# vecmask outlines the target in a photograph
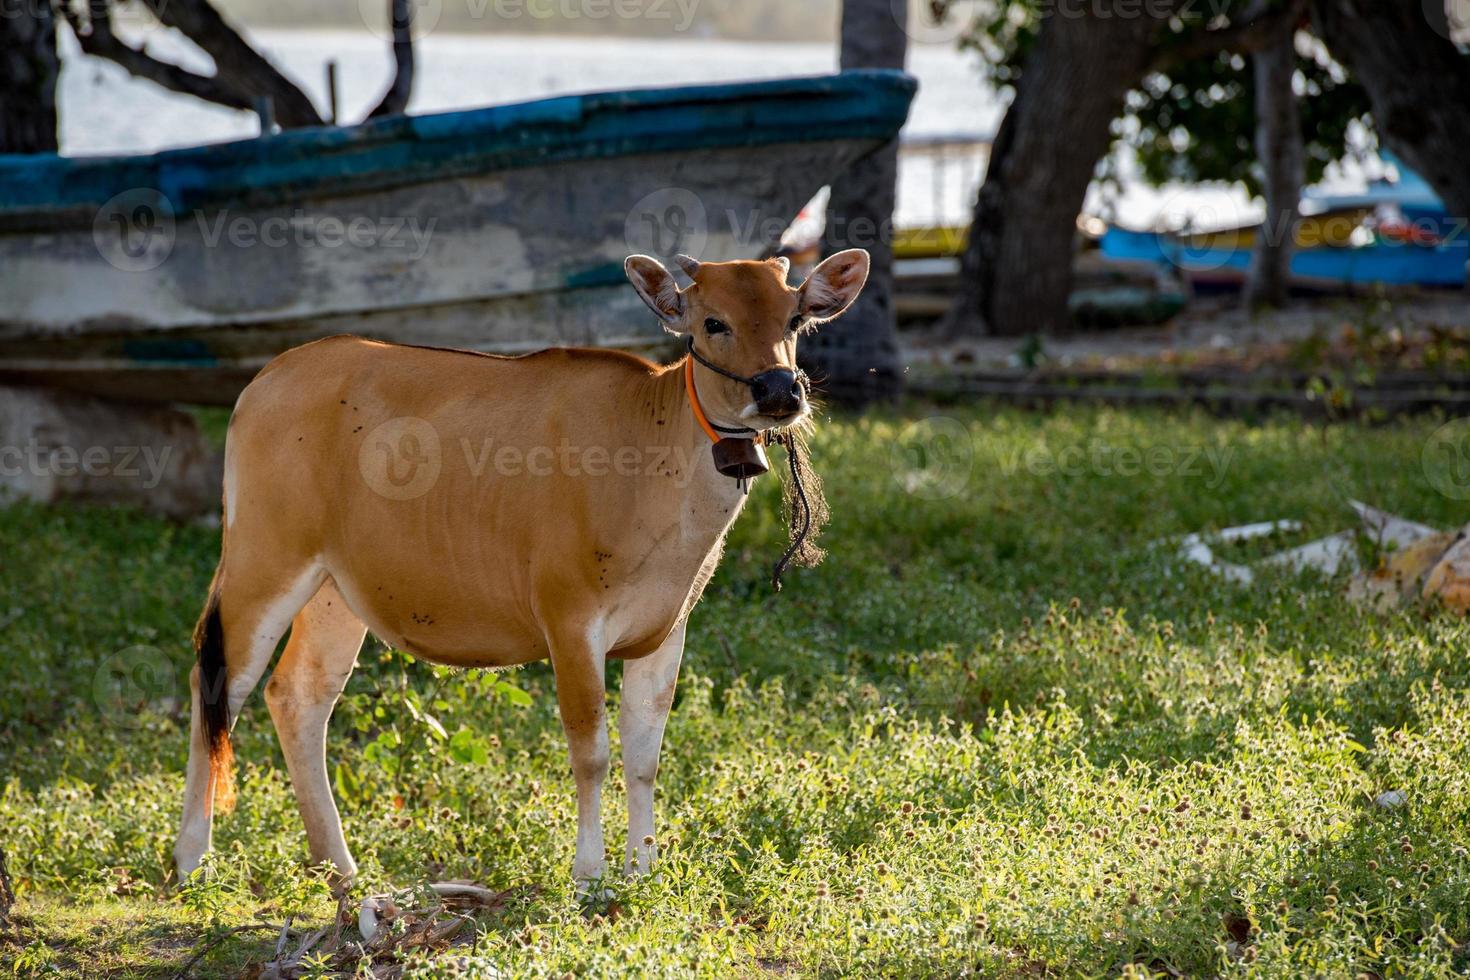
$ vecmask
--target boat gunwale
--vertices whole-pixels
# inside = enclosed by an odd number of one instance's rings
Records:
[[[231,206],[262,207],[305,198],[373,193],[412,184],[554,163],[635,155],[787,143],[892,138],[904,123],[918,82],[899,70],[867,69],[824,75],[749,82],[605,91],[424,115],[392,117],[349,127],[309,127],[272,135],[130,156],[0,155],[0,234],[31,231],[88,222],[117,194],[141,190],[156,192],[176,213]]]

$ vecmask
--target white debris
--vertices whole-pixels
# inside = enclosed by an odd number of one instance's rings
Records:
[[[484,904],[492,904],[502,898],[503,893],[471,883],[458,881],[432,882],[428,887],[442,898],[468,898]]]
[[[1251,566],[1221,560],[1210,544],[1238,542],[1301,529],[1301,523],[1291,520],[1267,521],[1227,528],[1213,534],[1193,533],[1173,542],[1182,559],[1206,567],[1227,581],[1242,585],[1254,584],[1259,569],[1313,570],[1329,576],[1352,571],[1345,595],[1352,604],[1385,613],[1417,598],[1439,602],[1445,608],[1462,615],[1470,615],[1470,524],[1457,532],[1445,532],[1354,500],[1349,501],[1363,530],[1346,530],[1264,557]],[[1382,556],[1376,568],[1360,570],[1358,536],[1364,532],[1378,544]]]
[[[1355,500],[1349,500],[1349,504],[1359,516],[1365,529],[1381,548],[1392,550],[1401,549],[1423,538],[1439,533],[1438,529],[1394,515]]]
[[[1223,529],[1216,535],[1221,541],[1234,542],[1267,536],[1276,533],[1301,531],[1302,526],[1300,522],[1293,520],[1276,520],[1278,521],[1260,522]]]
[[[398,908],[391,897],[383,895],[366,897],[362,900],[359,910],[359,931],[365,943],[370,943],[379,930],[379,917],[390,921],[398,916]]]
[[[1179,541],[1180,554],[1185,559],[1209,568],[1226,579],[1241,584],[1252,584],[1256,573],[1247,566],[1223,561],[1216,556],[1206,540],[1206,535],[1193,532]],[[1224,542],[1237,542],[1270,535],[1274,533],[1295,531],[1300,529],[1300,523],[1292,520],[1281,520],[1226,528],[1207,537]]]
[[[1356,532],[1345,531],[1269,556],[1260,562],[1264,565],[1277,566],[1295,571],[1313,569],[1330,576],[1344,570],[1354,569],[1357,565]]]
[[[1382,793],[1374,799],[1374,805],[1384,809],[1391,809],[1396,808],[1402,805],[1407,801],[1407,797],[1404,792],[1397,790],[1390,790]]]

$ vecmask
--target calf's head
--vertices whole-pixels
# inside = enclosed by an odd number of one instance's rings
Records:
[[[787,259],[702,263],[681,254],[676,261],[693,282],[681,290],[670,273],[655,259],[641,254],[628,257],[624,268],[636,290],[669,331],[690,341],[702,359],[744,380],[740,381],[708,370],[699,376],[699,397],[709,417],[727,425],[762,429],[795,424],[809,411],[808,393],[797,370],[796,347],[800,335],[838,317],[852,303],[866,283],[870,256],[860,248],[836,253],[818,265],[800,287],[787,286]]]

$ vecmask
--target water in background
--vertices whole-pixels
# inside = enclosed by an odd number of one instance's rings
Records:
[[[591,90],[755,79],[836,71],[836,45],[821,43],[753,43],[695,39],[677,41],[595,37],[470,35],[436,32],[420,39],[411,112],[422,113],[481,106]],[[71,155],[150,152],[171,147],[252,137],[259,133],[256,116],[171,93],[131,76],[112,63],[81,56],[68,35],[64,37],[60,96],[62,151]],[[391,64],[386,43],[367,30],[270,30],[251,32],[250,39],[322,106],[327,105],[325,67],[329,59],[337,60],[341,119],[359,120],[378,99],[387,82]],[[921,83],[904,136],[993,134],[1005,103],[981,81],[977,55],[945,44],[914,44],[908,69]],[[1122,195],[1110,200],[1094,187],[1085,210],[1137,227],[1225,226],[1259,219],[1260,211],[1239,188],[1170,186],[1154,190],[1127,179]],[[906,158],[900,175],[898,225],[966,224],[982,169],[979,160],[946,164],[939,173],[929,157]],[[207,74],[213,71],[209,59],[173,32],[153,27],[133,34],[133,43],[146,42],[150,53]]]

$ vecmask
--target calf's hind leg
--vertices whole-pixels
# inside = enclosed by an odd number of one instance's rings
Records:
[[[246,698],[258,683],[291,619],[318,589],[324,574],[314,565],[302,565],[293,571],[282,561],[262,559],[245,547],[228,550],[218,570],[196,643],[201,645],[201,659],[208,650],[223,662],[223,670],[206,685],[199,664],[191,672],[192,719],[182,818],[174,853],[176,867],[181,881],[196,869],[210,846],[214,808],[228,809],[232,794],[228,758],[219,766],[211,756],[211,742],[206,723],[206,704],[217,705],[223,698],[228,726],[235,722]]]
[[[265,688],[265,695],[280,741],[305,827],[313,863],[332,862],[344,884],[354,876],[357,868],[348,850],[328,777],[325,753],[328,720],[353,670],[366,631],[363,623],[348,607],[334,583],[328,580],[294,619],[287,647]]]

